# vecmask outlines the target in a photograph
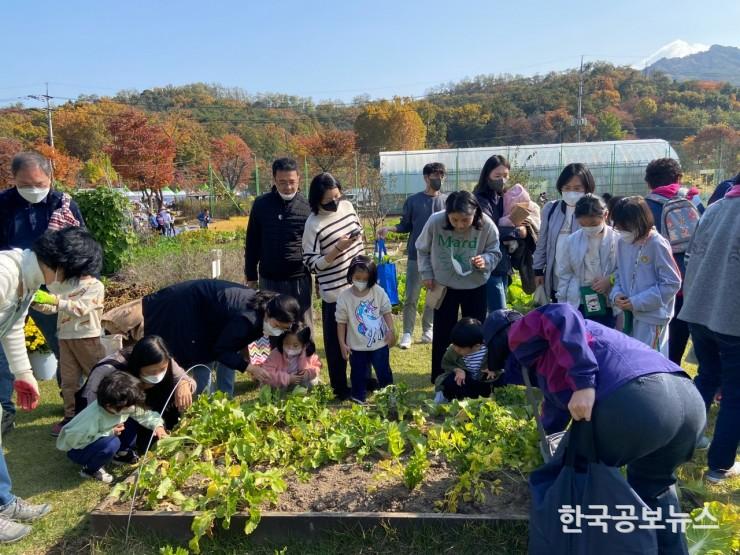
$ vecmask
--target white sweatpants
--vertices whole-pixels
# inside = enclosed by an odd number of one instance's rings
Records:
[[[644,343],[653,349],[658,351],[667,358],[669,354],[668,348],[669,330],[669,325],[658,325],[652,324],[638,320],[634,320],[633,325],[632,337]]]

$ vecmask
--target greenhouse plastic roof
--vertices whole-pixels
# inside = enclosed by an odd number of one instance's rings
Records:
[[[506,156],[513,166],[532,169],[541,168],[561,168],[569,163],[578,162],[593,166],[613,165],[644,165],[653,159],[667,157],[678,159],[678,155],[667,141],[659,139],[551,144],[448,149],[380,152],[380,167],[383,174],[421,173],[424,165],[430,162],[442,162],[450,172],[457,168],[461,171],[468,170],[479,170],[491,155],[498,154]]]

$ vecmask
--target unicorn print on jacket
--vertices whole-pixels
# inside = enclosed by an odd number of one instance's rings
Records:
[[[376,342],[384,340],[387,331],[387,327],[380,313],[378,306],[375,304],[373,299],[361,301],[355,311],[355,316],[357,323],[359,333],[367,339],[367,347],[369,348]]]

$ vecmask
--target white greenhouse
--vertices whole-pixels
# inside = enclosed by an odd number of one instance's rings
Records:
[[[406,196],[425,189],[421,170],[429,162],[441,162],[447,167],[447,175],[444,190],[472,189],[478,181],[481,169],[488,158],[495,154],[503,155],[510,161],[514,178],[526,185],[533,199],[544,190],[551,199],[556,195],[555,184],[563,167],[569,163],[578,162],[586,164],[594,175],[597,193],[607,192],[621,195],[645,193],[644,171],[647,164],[653,159],[667,157],[678,159],[678,155],[667,141],[659,139],[491,147],[380,152],[380,172],[384,179],[389,207],[395,211]]]

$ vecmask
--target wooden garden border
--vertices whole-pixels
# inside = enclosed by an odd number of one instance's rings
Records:
[[[367,529],[380,525],[387,525],[397,529],[406,529],[433,526],[460,528],[470,524],[485,524],[494,526],[506,523],[528,521],[527,515],[511,515],[440,513],[378,512],[279,512],[263,511],[261,520],[255,531],[248,538],[252,541],[264,541],[277,538],[285,539],[289,536],[306,539],[314,539],[327,532],[361,528]],[[175,540],[187,541],[192,537],[191,524],[196,512],[135,511],[131,519],[131,530],[155,534]],[[123,512],[112,512],[108,508],[113,500],[105,499],[90,515],[90,523],[94,535],[101,537],[112,531],[121,531],[126,529],[128,514]],[[242,513],[237,513],[232,517],[230,529],[225,531],[218,520],[215,524],[215,534],[233,533],[243,535],[243,530],[249,516]]]

